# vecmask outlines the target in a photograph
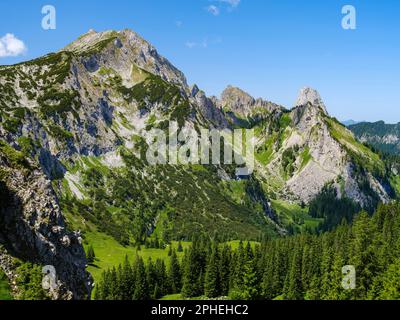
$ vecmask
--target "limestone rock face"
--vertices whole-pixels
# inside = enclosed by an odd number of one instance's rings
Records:
[[[228,127],[228,123],[224,115],[220,109],[216,107],[216,102],[212,98],[208,98],[203,91],[201,91],[196,85],[193,86],[191,91],[192,99],[193,103],[197,105],[199,111],[208,123],[217,128],[224,128]]]
[[[255,99],[247,93],[240,89],[232,86],[228,86],[222,93],[220,102],[222,106],[229,106],[231,110],[242,115],[247,114],[251,111],[251,107],[255,105]]]
[[[67,231],[65,223],[58,204],[57,198],[50,183],[39,169],[34,169],[29,172],[24,169],[12,169],[4,157],[0,155],[0,166],[5,177],[2,182],[2,196],[6,195],[0,209],[0,243],[4,246],[0,253],[0,265],[7,273],[11,279],[17,276],[8,254],[18,258],[45,266],[52,266],[56,269],[57,283],[56,288],[52,289],[50,293],[53,299],[86,299],[90,296],[92,281],[90,274],[85,270],[87,263],[85,253],[82,246],[82,240],[79,233]]]
[[[95,72],[101,65],[105,65],[117,71],[129,85],[135,82],[132,78],[132,64],[133,64],[153,74],[161,76],[165,80],[187,88],[187,82],[183,73],[176,68],[165,58],[158,53],[155,47],[141,37],[136,32],[126,29],[118,32],[114,31],[96,32],[92,30],[82,36],[77,40],[65,47],[63,51],[79,53],[85,53],[86,57],[83,62],[87,67],[89,71]],[[93,51],[99,48],[103,50],[97,51]]]
[[[302,88],[295,104],[295,106],[303,106],[308,104],[308,103],[314,106],[319,107],[327,114],[327,111],[325,106],[319,93],[314,89],[308,87],[304,87],[303,90]]]
[[[221,108],[225,109],[243,117],[248,117],[254,115],[258,111],[272,112],[272,111],[283,108],[273,103],[260,98],[256,99],[251,96],[247,93],[239,88],[231,86],[228,86],[222,93],[220,99],[216,105]]]
[[[382,185],[373,175],[368,173],[362,177],[356,175],[353,162],[349,150],[365,158],[365,161],[374,161],[375,156],[371,153],[366,155],[357,141],[349,130],[328,116],[325,106],[318,92],[307,87],[301,90],[296,106],[291,110],[290,115],[292,122],[291,126],[285,132],[287,137],[283,143],[274,160],[268,165],[267,170],[278,179],[282,180],[283,196],[291,200],[297,200],[308,203],[320,192],[326,184],[333,183],[339,196],[346,196],[359,203],[362,207],[367,207],[371,199],[360,189],[363,179],[379,197],[382,202],[389,201],[388,193]],[[295,153],[292,174],[284,179],[277,172],[281,171],[282,163],[285,163],[285,156],[288,152]],[[382,162],[377,161],[376,166],[382,166]]]

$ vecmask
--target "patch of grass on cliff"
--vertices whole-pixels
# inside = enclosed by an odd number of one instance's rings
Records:
[[[65,120],[67,113],[72,113],[75,118],[80,118],[79,117],[74,107],[77,108],[79,107],[79,92],[72,90],[63,91],[61,92],[54,88],[52,88],[47,91],[40,97],[37,100],[39,104],[42,116],[46,118],[50,118],[58,115]]]
[[[306,167],[308,163],[312,160],[312,154],[311,156],[309,146],[307,146],[300,155],[301,159],[301,164],[300,171]]]
[[[13,300],[12,293],[11,295],[11,290],[8,279],[7,278],[5,274],[0,270],[0,301],[9,300]]]
[[[353,160],[359,165],[374,174],[383,177],[384,175],[385,169],[383,161],[380,159],[379,155],[375,153],[370,149],[355,139],[352,133],[336,120],[327,117],[326,120],[331,133],[334,139],[343,145],[351,156]]]
[[[279,123],[280,127],[284,129],[291,125],[292,121],[289,113],[283,113],[279,121]]]
[[[274,148],[273,148],[276,137],[276,134],[272,134],[267,140],[263,146],[259,147],[257,151],[256,152],[255,157],[257,161],[264,165],[268,165],[272,159],[274,152]]]
[[[391,184],[394,189],[396,193],[397,197],[400,197],[400,176],[396,175],[398,176],[392,176],[390,180]]]
[[[19,264],[16,271],[18,275],[16,282],[18,287],[20,291],[17,298],[21,300],[45,300],[49,299],[45,291],[42,286],[42,281],[43,277],[42,272],[42,266],[27,262],[26,263],[18,262]]]
[[[137,65],[133,64],[132,67],[131,77],[134,82],[137,83],[143,82],[145,80],[151,75],[150,73],[138,67]]]
[[[42,80],[44,84],[50,83],[52,79],[56,83],[62,84],[68,76],[70,72],[72,60],[72,53],[66,52],[61,52],[57,53],[51,53],[43,57],[38,58],[24,63],[25,65],[30,66],[38,66],[37,72],[35,76],[38,80]],[[42,74],[42,70],[46,70]],[[46,65],[47,69],[44,68]],[[35,86],[37,84],[33,83]]]
[[[23,153],[16,150],[6,143],[2,141],[0,141],[0,154],[2,154],[8,161],[12,167],[20,169],[30,169],[30,166]]]
[[[49,125],[46,129],[47,132],[52,136],[62,142],[65,142],[69,140],[73,139],[73,134],[70,132],[57,125]]]
[[[128,103],[131,103],[134,99],[138,104],[139,110],[148,111],[148,113],[155,104],[162,104],[166,113],[170,113],[171,120],[176,120],[179,124],[182,127],[186,118],[191,112],[191,108],[188,100],[181,94],[180,89],[176,86],[163,80],[161,77],[154,75],[148,74],[143,81],[137,84],[131,88],[127,88],[121,85],[118,89]]]

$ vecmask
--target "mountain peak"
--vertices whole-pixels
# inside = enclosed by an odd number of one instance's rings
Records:
[[[222,101],[226,102],[233,103],[238,106],[240,105],[249,104],[254,104],[255,100],[253,97],[246,92],[239,88],[231,85],[228,85],[226,89],[222,92],[221,97]]]
[[[229,85],[222,93],[220,102],[222,107],[227,107],[232,111],[239,114],[243,115],[247,114],[255,103],[255,99],[246,92],[239,88]]]
[[[136,66],[151,73],[159,76],[163,79],[187,89],[187,82],[185,77],[181,71],[176,68],[165,58],[158,53],[155,47],[148,42],[135,32],[129,29],[118,31],[110,30],[101,32],[97,32],[92,29],[65,47],[62,51],[67,51],[84,57],[84,61],[85,65],[89,65],[89,71],[96,71],[101,67],[111,68],[123,75],[123,80],[129,81],[131,77],[131,70]]]
[[[218,102],[219,108],[226,108],[231,111],[239,115],[248,117],[259,111],[260,109],[269,112],[279,109],[283,109],[283,107],[261,98],[256,99],[246,92],[240,88],[230,85],[221,93],[221,98]]]
[[[299,95],[295,104],[296,107],[303,106],[307,105],[309,103],[314,106],[319,107],[324,111],[324,113],[328,114],[324,103],[320,95],[317,90],[314,89],[309,87],[305,87],[300,90],[300,91]]]

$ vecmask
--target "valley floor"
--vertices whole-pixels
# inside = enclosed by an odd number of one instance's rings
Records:
[[[181,242],[183,252],[178,251],[179,242],[173,240],[170,245],[163,249],[147,248],[143,245],[140,249],[130,246],[123,246],[110,236],[99,232],[94,231],[85,233],[85,249],[88,250],[89,246],[92,246],[95,252],[96,257],[94,263],[90,264],[87,270],[92,274],[95,284],[101,281],[102,273],[107,270],[117,267],[124,262],[126,255],[130,261],[133,262],[136,256],[140,256],[147,263],[151,258],[153,262],[159,259],[163,260],[168,268],[169,267],[170,259],[168,254],[171,245],[176,252],[179,260],[182,260],[184,252],[183,251],[191,246],[192,242]],[[167,295],[160,300],[184,300],[180,293],[173,295]],[[237,249],[239,245],[240,241],[230,241],[228,243],[232,249]],[[197,298],[192,298],[192,300],[205,299],[205,297],[199,297]],[[251,242],[253,247],[257,242]]]

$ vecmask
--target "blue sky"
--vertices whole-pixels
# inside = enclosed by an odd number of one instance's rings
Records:
[[[43,1],[29,0],[2,0],[0,4],[0,39],[7,34],[12,34],[24,43],[28,50],[16,57],[2,57],[0,49],[0,64],[10,64],[30,59],[58,50],[92,28],[98,31],[129,28],[138,32],[185,74],[191,84],[196,83],[209,95],[219,95],[228,84],[238,86],[256,97],[261,97],[291,107],[301,87],[308,86],[316,88],[322,96],[331,115],[341,120],[351,119],[372,121],[383,120],[391,123],[400,121],[400,1],[396,0],[168,0],[115,0],[111,1],[95,0],[49,0]],[[57,29],[44,31],[41,27],[42,7],[49,4],[54,5],[57,11]],[[341,27],[342,7],[347,4],[354,5],[357,13],[357,30],[345,30]]]

